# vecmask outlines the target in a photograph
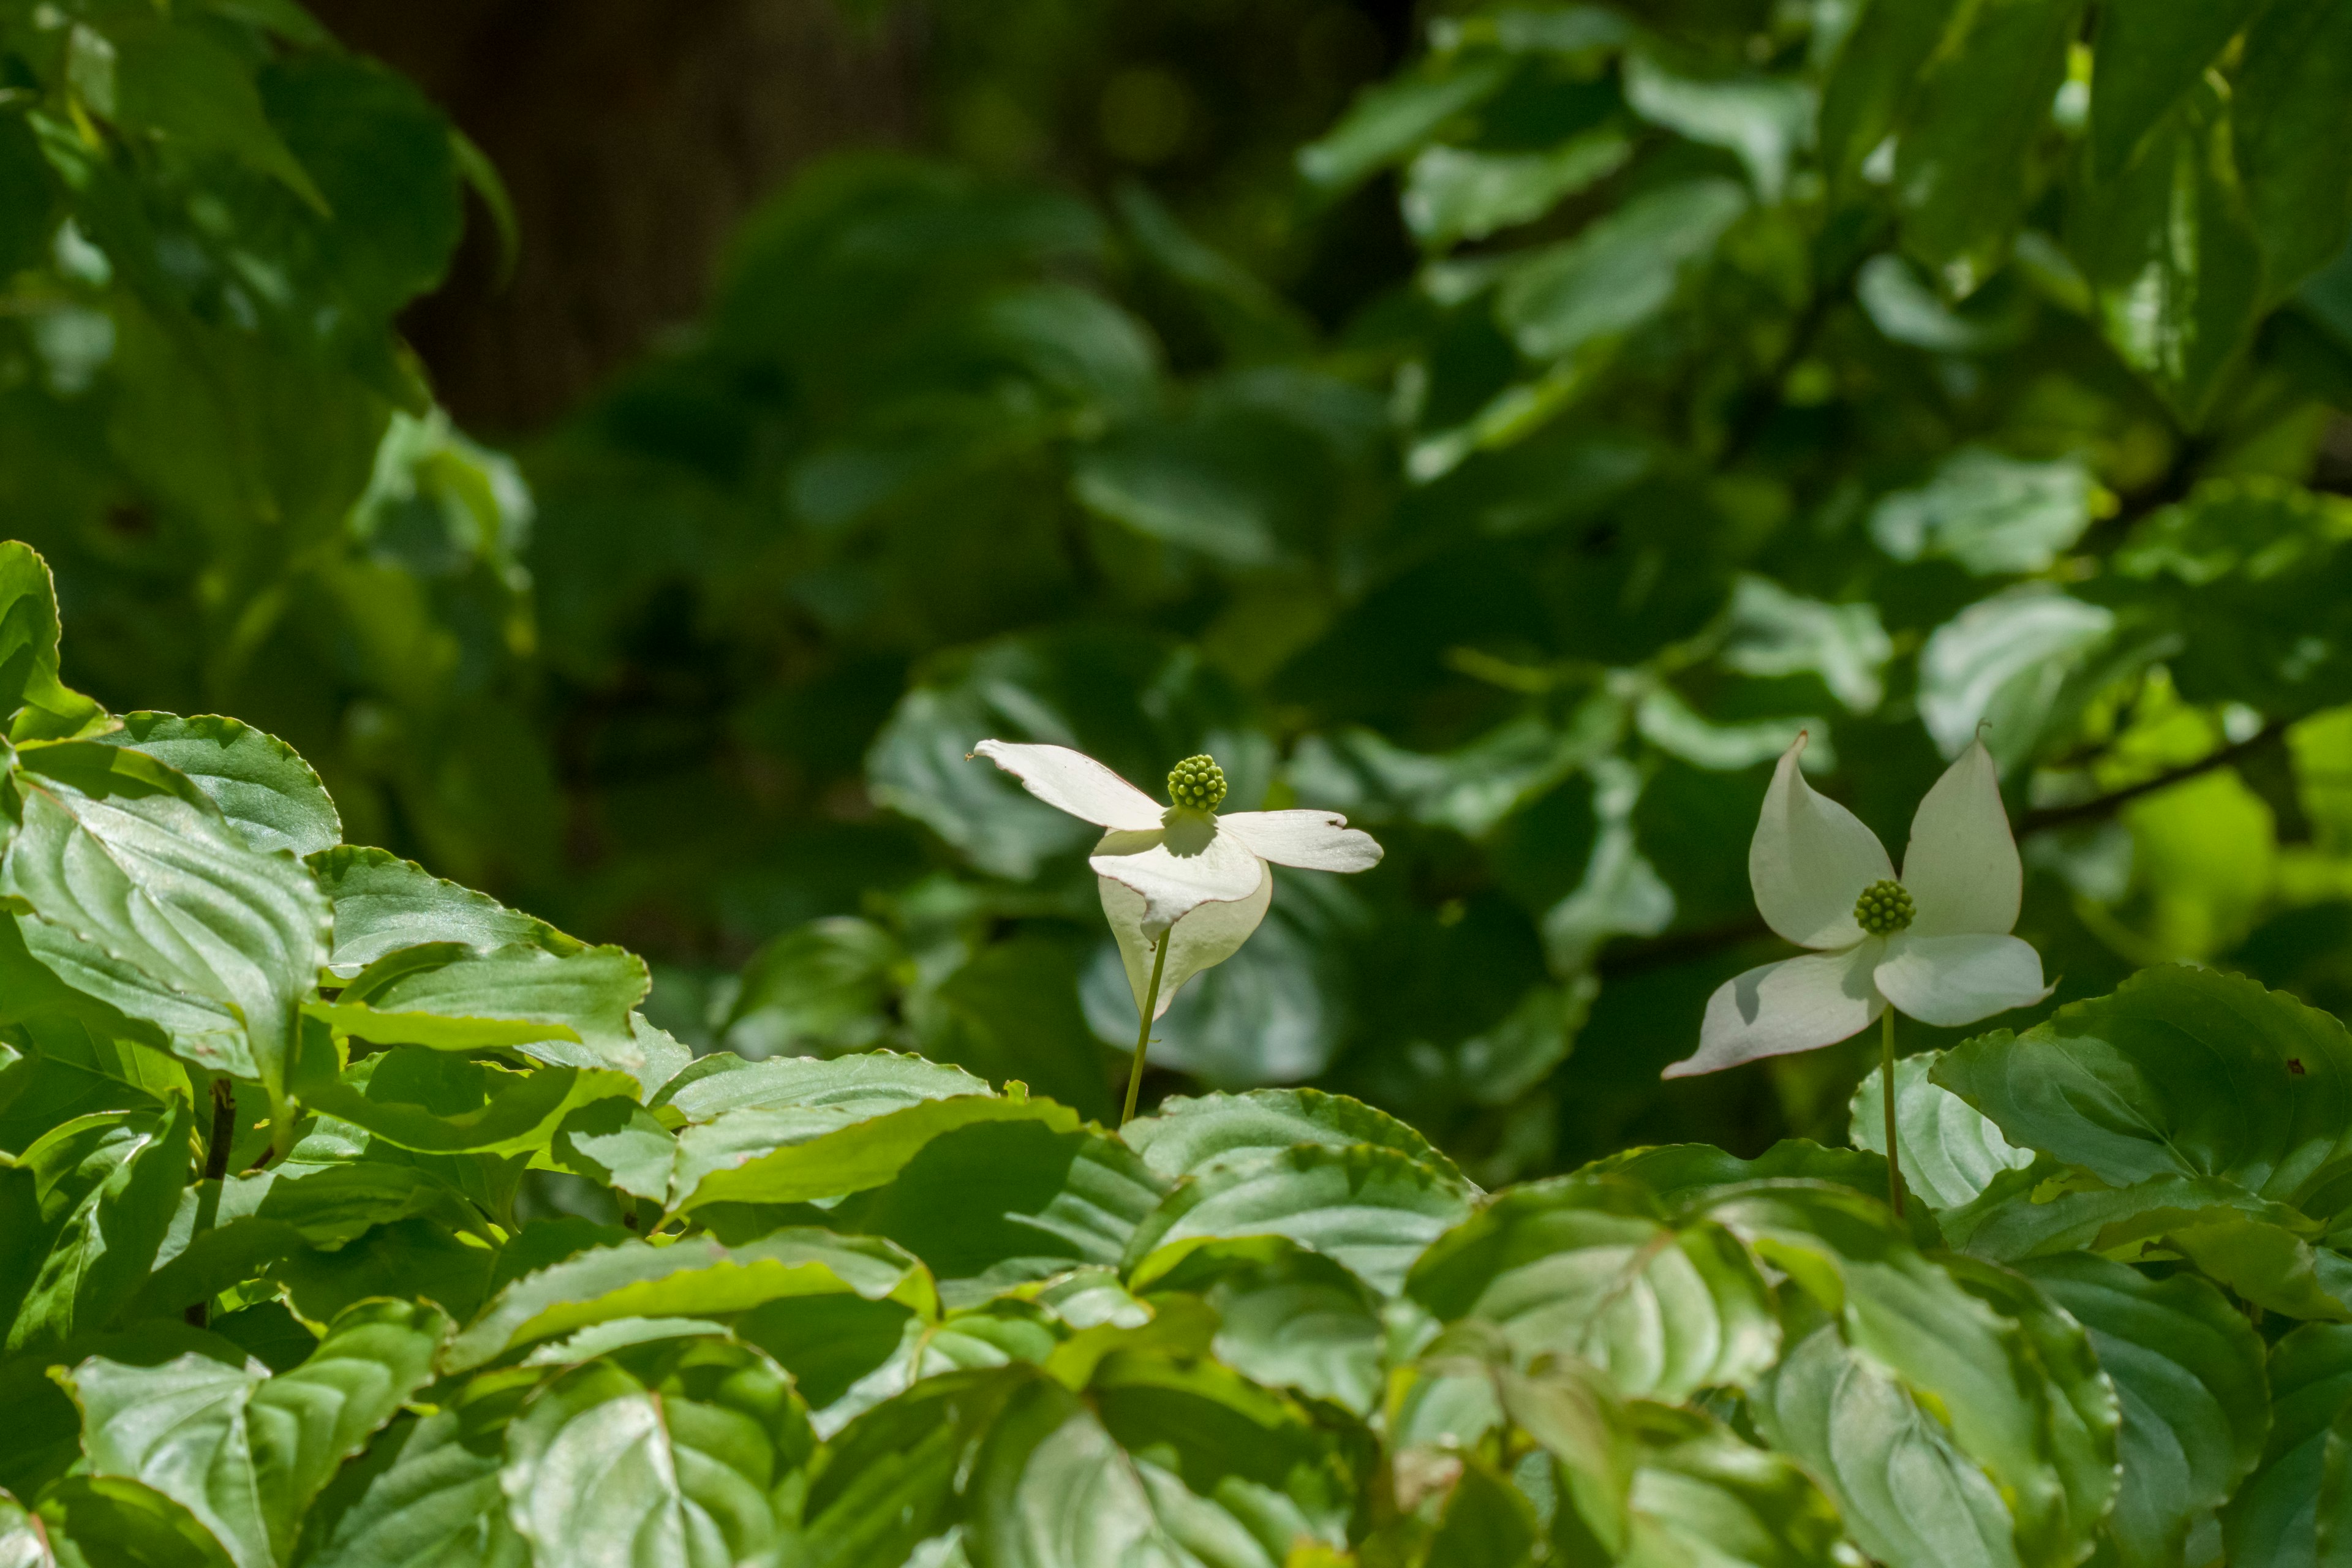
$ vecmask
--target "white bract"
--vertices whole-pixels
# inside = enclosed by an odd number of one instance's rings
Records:
[[[1090,858],[1106,912],[1140,1012],[1150,988],[1159,942],[1167,942],[1152,1017],[1164,1014],[1182,983],[1234,953],[1265,918],[1274,890],[1270,864],[1342,872],[1364,871],[1381,859],[1381,847],[1335,812],[1294,810],[1214,815],[1213,806],[1223,794],[1223,774],[1206,758],[1188,759],[1171,776],[1171,787],[1191,803],[1164,806],[1096,760],[1066,747],[986,740],[973,750],[1020,779],[1029,792],[1050,805],[1108,830]],[[1188,784],[1181,775],[1197,765],[1205,785]]]
[[[1748,971],[1721,986],[1708,1001],[1696,1054],[1664,1069],[1668,1079],[1716,1071],[1760,1058],[1811,1049],[1848,1038],[1876,1020],[1888,1006],[1926,1023],[1953,1027],[2047,997],[2038,953],[2011,932],[2020,912],[2022,882],[2021,859],[2000,798],[1995,764],[1980,742],[1972,742],[1927,793],[1915,816],[1900,880],[1877,837],[1846,808],[1814,793],[1798,768],[1806,738],[1801,733],[1778,763],[1748,855],[1751,883],[1759,911],[1775,933],[1814,952]]]

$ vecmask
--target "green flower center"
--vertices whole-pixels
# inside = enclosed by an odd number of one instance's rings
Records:
[[[1911,894],[1896,881],[1882,879],[1868,886],[1859,897],[1854,910],[1854,919],[1866,933],[1879,936],[1889,935],[1906,929],[1912,924],[1916,914],[1916,907]]]
[[[1206,753],[1187,757],[1172,768],[1168,776],[1168,792],[1172,804],[1181,808],[1203,812],[1213,811],[1225,796],[1228,788],[1223,769]]]

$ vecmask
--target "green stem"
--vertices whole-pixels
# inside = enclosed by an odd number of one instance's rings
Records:
[[[1890,1005],[1883,1013],[1882,1049],[1882,1080],[1889,1197],[1892,1208],[1898,1220],[1905,1215],[1905,1205],[1900,1176],[1895,1104],[1894,1037],[1895,1010]]]
[[[1168,935],[1164,932],[1155,948],[1155,956],[1150,981],[1142,1007],[1142,1020],[1132,1062],[1119,1125],[1123,1127],[1135,1114],[1145,1064],[1150,1029],[1154,1017],[1157,996],[1160,985],[1168,943]]]

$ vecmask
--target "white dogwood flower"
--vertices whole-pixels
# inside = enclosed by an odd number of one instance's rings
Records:
[[[1222,769],[1206,754],[1184,759],[1168,775],[1171,805],[1163,806],[1102,763],[1068,747],[986,740],[973,750],[1013,775],[1039,800],[1107,830],[1088,860],[1142,1020],[1125,1112],[1131,1117],[1150,1029],[1188,979],[1233,955],[1262,921],[1271,902],[1273,864],[1342,872],[1367,870],[1381,859],[1381,847],[1335,812],[1302,809],[1216,815],[1227,787]]]
[[[1933,1026],[1957,1026],[2047,997],[2038,952],[2012,932],[2021,902],[2021,863],[2002,805],[1994,764],[1980,741],[1971,744],[1932,787],[1916,810],[1900,879],[1876,836],[1846,808],[1814,793],[1798,768],[1806,738],[1801,733],[1777,765],[1748,857],[1751,883],[1759,911],[1774,932],[1813,952],[1748,971],[1719,987],[1707,1003],[1697,1053],[1664,1069],[1668,1079],[1712,1072],[1764,1058],[1809,1050],[1848,1038],[1889,1008]]]

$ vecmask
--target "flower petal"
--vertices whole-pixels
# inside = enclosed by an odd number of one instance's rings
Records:
[[[1969,934],[1924,938],[1906,931],[1888,943],[1886,956],[1876,967],[1874,983],[1899,1012],[1930,1025],[1957,1027],[2011,1008],[2033,1005],[2047,997],[2055,986],[2044,986],[2039,953],[2023,940],[2005,934]]]
[[[1901,880],[1914,897],[1916,911],[1911,932],[1925,938],[1972,933],[1998,935],[2011,931],[2018,920],[2021,899],[2021,861],[2000,796],[1996,767],[1980,740],[1963,752],[1923,799],[1914,818]]]
[[[1006,742],[992,739],[980,742],[971,754],[987,758],[1019,779],[1032,795],[1055,808],[1103,827],[1131,831],[1149,831],[1159,827],[1165,808],[1102,763],[1073,749],[1053,745]]]
[[[1816,794],[1804,780],[1798,763],[1807,740],[1801,731],[1777,765],[1748,854],[1751,886],[1759,910],[1771,929],[1788,941],[1816,949],[1843,949],[1861,941],[1864,934],[1853,917],[1855,902],[1866,886],[1895,876],[1892,865],[1876,837],[1846,808]]]
[[[1273,892],[1271,868],[1260,866],[1261,880],[1255,894],[1239,900],[1202,904],[1168,927],[1170,943],[1153,1018],[1165,1014],[1181,985],[1195,974],[1227,959],[1241,947],[1265,917]],[[1098,888],[1105,913],[1118,945],[1124,967],[1140,1013],[1150,985],[1154,961],[1153,942],[1142,931],[1146,898],[1119,881],[1100,876]]]
[[[1281,811],[1237,813],[1222,816],[1217,819],[1219,831],[1235,836],[1260,858],[1286,866],[1343,872],[1360,872],[1381,862],[1383,848],[1368,834],[1347,827],[1345,816],[1328,811],[1297,809]]]
[[[1233,835],[1206,832],[1190,843],[1171,847],[1171,834],[1154,829],[1151,833],[1111,831],[1099,841],[1088,863],[1098,876],[1113,879],[1143,896],[1146,903],[1140,924],[1148,940],[1153,940],[1189,912],[1205,903],[1245,900],[1256,894],[1265,872],[1264,863]]]
[[[1719,987],[1708,1000],[1698,1052],[1664,1069],[1667,1079],[1712,1072],[1765,1058],[1812,1049],[1843,1040],[1870,1025],[1885,1006],[1871,979],[1885,942],[1873,937],[1846,951],[1806,954],[1748,971]]]

